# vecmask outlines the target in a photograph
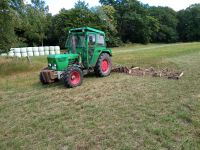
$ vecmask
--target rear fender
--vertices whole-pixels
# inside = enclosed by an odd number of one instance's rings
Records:
[[[101,55],[102,53],[106,53],[109,54],[112,58],[112,50],[108,49],[104,49],[106,50],[102,50]]]
[[[97,63],[99,58],[101,55],[101,54],[105,53],[109,55],[111,58],[112,56],[112,50],[108,49],[105,49],[104,51],[103,49],[99,55],[98,59],[96,60],[95,65],[95,67]]]
[[[95,67],[97,62],[99,58],[102,53],[106,53],[110,56],[112,57],[112,51],[109,49],[105,49],[101,50],[97,50],[97,51],[94,55],[92,61],[90,63],[90,67]]]

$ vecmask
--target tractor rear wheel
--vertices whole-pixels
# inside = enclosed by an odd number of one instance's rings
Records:
[[[95,74],[100,77],[104,77],[109,76],[112,68],[112,61],[110,55],[106,53],[102,53],[99,58],[97,62],[96,66],[94,70],[95,70]]]
[[[83,80],[83,74],[82,70],[78,67],[76,66],[71,66],[73,67],[69,67],[65,73],[63,77],[64,81],[64,85],[69,88],[73,88],[81,85]]]

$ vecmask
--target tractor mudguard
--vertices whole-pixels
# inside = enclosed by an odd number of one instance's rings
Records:
[[[108,49],[104,49],[106,50],[102,50],[102,53],[108,53],[111,57],[112,55],[112,50]]]

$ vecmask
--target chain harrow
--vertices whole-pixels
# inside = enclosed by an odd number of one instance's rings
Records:
[[[112,72],[123,73],[125,73],[129,75],[138,76],[146,76],[159,77],[163,77],[169,79],[178,80],[182,77],[184,73],[182,72],[175,71],[173,70],[169,70],[168,68],[160,70],[156,69],[152,67],[148,68],[149,69],[145,69],[138,67],[134,67],[134,66],[130,68],[123,66],[115,66],[117,67],[113,67]]]

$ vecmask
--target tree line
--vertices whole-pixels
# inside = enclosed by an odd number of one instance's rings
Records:
[[[47,45],[59,45],[64,48],[69,29],[79,27],[87,26],[99,29],[105,31],[109,40],[108,42],[108,46],[119,46],[124,43],[141,43],[145,44],[150,43],[164,43],[183,42],[200,41],[200,4],[195,4],[190,6],[186,9],[177,12],[168,7],[151,7],[136,0],[100,0],[101,6],[89,8],[88,4],[81,0],[79,0],[75,3],[74,8],[68,10],[63,9],[56,15],[52,15],[49,11],[48,7],[43,0],[31,0],[31,4],[27,4],[22,0],[0,0],[0,53],[7,51],[12,47],[38,46]]]

